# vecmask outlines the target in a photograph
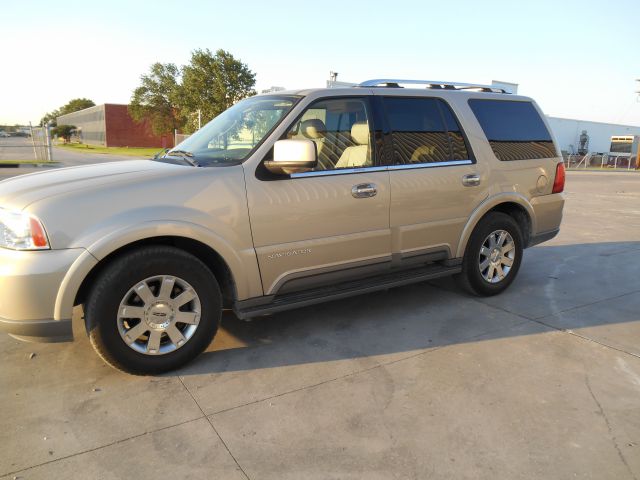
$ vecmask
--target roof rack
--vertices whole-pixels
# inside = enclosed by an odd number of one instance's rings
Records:
[[[510,93],[500,87],[489,85],[475,84],[444,81],[420,80],[394,79],[373,79],[371,80],[367,80],[357,85],[357,87],[376,87],[399,88],[404,88],[399,84],[422,85],[426,85],[426,88],[435,89],[460,90],[479,90],[484,92],[503,93]]]

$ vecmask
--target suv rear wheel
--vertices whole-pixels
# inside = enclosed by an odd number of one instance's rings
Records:
[[[509,215],[499,212],[491,212],[484,217],[476,227],[469,241],[464,255],[462,272],[455,277],[461,287],[473,294],[484,296],[495,295],[502,292],[511,284],[518,272],[523,257],[523,237],[518,223]]]
[[[215,335],[220,321],[222,300],[218,284],[213,274],[200,260],[188,253],[173,247],[165,246],[153,246],[139,249],[123,255],[107,266],[97,279],[85,305],[85,317],[90,329],[89,337],[94,348],[106,363],[122,371],[137,374],[155,374],[174,369],[190,361],[206,349]]]

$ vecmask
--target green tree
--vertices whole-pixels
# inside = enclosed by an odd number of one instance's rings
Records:
[[[77,98],[69,101],[67,104],[60,108],[60,114],[63,115],[71,113],[78,111],[95,106],[95,104],[92,100],[85,98]]]
[[[179,80],[179,69],[176,65],[171,63],[166,64],[156,63],[151,66],[149,73],[141,76],[141,85],[134,90],[129,107],[129,112],[133,119],[140,122],[148,118],[151,123],[152,131],[157,135],[173,132],[174,129],[182,127],[182,123],[178,115],[178,107],[177,100],[179,96],[180,85]]]
[[[56,120],[59,115],[60,117],[60,111],[61,110],[57,109],[51,112],[47,112],[41,119],[40,122],[40,126],[44,126],[48,123],[52,123],[53,126],[57,125],[57,121]]]
[[[96,105],[92,100],[85,98],[76,98],[71,100],[63,106],[51,112],[46,113],[41,119],[40,124],[42,126],[50,122],[55,126],[57,125],[57,117],[70,113],[92,107]]]
[[[182,68],[182,84],[179,97],[180,112],[185,123],[185,131],[190,132],[195,131],[198,125],[197,112],[200,111],[203,125],[237,102],[256,93],[254,89],[255,83],[255,75],[247,66],[228,52],[221,49],[217,50],[215,55],[208,49],[202,50],[198,49],[192,52],[190,64]]]
[[[52,135],[56,135],[59,137],[64,139],[64,143],[68,143],[71,139],[71,137],[76,130],[76,127],[72,125],[58,125],[51,130]]]

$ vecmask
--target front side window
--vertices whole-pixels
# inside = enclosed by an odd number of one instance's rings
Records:
[[[263,139],[288,113],[299,98],[291,96],[274,96],[254,96],[242,101],[220,114],[202,128],[168,152],[167,156],[180,155],[186,155],[195,165],[202,166],[236,164],[248,158]]]
[[[549,158],[557,157],[556,148],[550,134],[539,114],[531,102],[481,99],[470,99],[469,104],[486,136],[497,158],[503,161]]]
[[[286,139],[310,139],[316,144],[318,159],[316,171],[367,167],[373,165],[373,160],[367,103],[364,99],[356,98],[340,98],[324,100],[312,104],[292,126],[286,134]]]
[[[384,100],[385,110],[392,134],[394,150],[394,165],[445,162],[455,160],[465,160],[469,158],[463,135],[457,121],[447,104],[435,98],[418,98],[386,97]]]

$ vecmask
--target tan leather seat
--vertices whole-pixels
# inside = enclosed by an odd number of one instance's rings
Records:
[[[307,138],[314,140],[319,139],[324,139],[326,134],[326,126],[322,120],[316,119],[309,119],[301,122],[300,130],[303,135]]]
[[[323,121],[319,119],[309,119],[301,122],[300,127],[300,132],[304,137],[312,140],[316,145],[317,150],[318,166],[320,170],[328,169],[332,168],[331,162],[327,160],[324,150],[325,150],[326,132],[326,127]]]
[[[336,168],[359,167],[371,165],[370,157],[369,140],[370,136],[368,123],[354,123],[351,129],[351,139],[357,145],[347,147],[342,154],[336,165]]]

